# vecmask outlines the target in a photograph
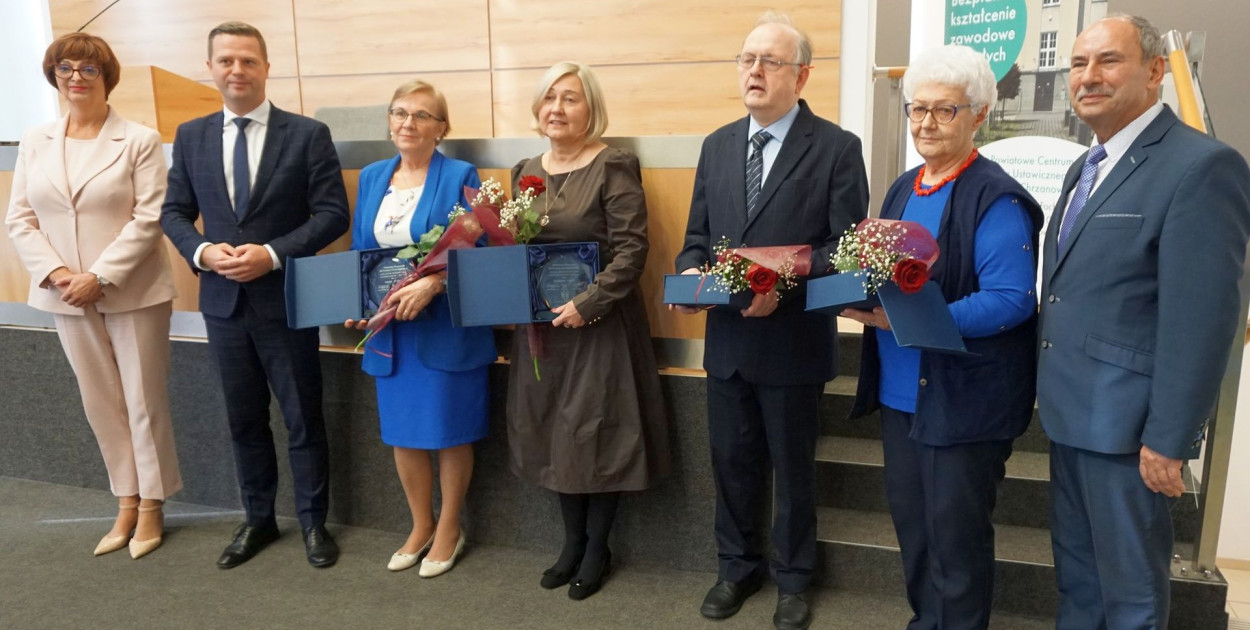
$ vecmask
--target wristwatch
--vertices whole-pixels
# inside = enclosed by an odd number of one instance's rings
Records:
[[[98,274],[95,274],[98,285],[101,289],[111,286],[112,283],[110,281]]]

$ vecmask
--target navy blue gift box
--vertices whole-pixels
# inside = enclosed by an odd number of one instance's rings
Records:
[[[723,306],[741,309],[749,308],[755,294],[749,289],[731,294],[714,276],[703,274],[667,274],[664,279],[663,303],[667,304],[692,307],[718,307]]]
[[[458,327],[492,325],[527,324],[554,320],[556,316],[541,298],[537,275],[552,254],[573,255],[592,272],[589,282],[600,268],[598,244],[593,242],[577,242],[470,248],[449,251],[447,274],[447,292],[453,324]]]
[[[380,306],[371,299],[367,286],[369,272],[379,263],[394,256],[401,248],[394,247],[368,250],[357,250],[299,258],[288,258],[285,264],[285,294],[288,326],[298,329],[324,325],[340,325],[348,319],[356,320],[373,316]],[[427,308],[417,317],[429,317]]]
[[[904,294],[895,283],[890,282],[879,288],[875,295],[867,292],[864,274],[847,272],[809,280],[807,284],[807,310],[836,315],[845,309],[871,310],[878,305],[883,308],[899,346],[950,354],[969,354],[939,287],[932,281],[926,283],[918,293]]]

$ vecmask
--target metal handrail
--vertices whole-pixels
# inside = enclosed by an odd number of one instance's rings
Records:
[[[1191,567],[1181,566],[1181,575],[1210,579],[1214,576],[1223,510],[1227,487],[1238,393],[1244,348],[1244,331],[1240,331],[1231,342],[1231,350],[1221,382],[1217,403],[1208,428],[1204,454],[1202,480],[1198,487],[1198,505],[1199,529],[1190,561]],[[1188,37],[1173,29],[1163,36],[1177,97],[1181,120],[1205,134],[1209,131],[1205,121],[1205,102],[1200,83],[1194,80],[1195,68],[1190,62],[1187,50]],[[1247,298],[1250,293],[1250,278],[1243,277],[1240,287],[1240,322],[1246,322],[1248,313]]]

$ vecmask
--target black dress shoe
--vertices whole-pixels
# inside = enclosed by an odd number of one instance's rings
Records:
[[[236,529],[232,543],[227,546],[217,561],[217,566],[222,569],[229,569],[237,566],[249,560],[262,550],[267,545],[278,539],[279,531],[275,525],[253,526],[245,523]]]
[[[302,531],[306,549],[307,558],[310,565],[320,568],[332,566],[337,561],[340,551],[338,545],[323,525],[309,526]]]
[[[551,590],[568,584],[578,572],[580,568],[580,560],[577,564],[566,570],[560,570],[554,567],[545,570],[540,581],[540,586],[545,589]]]
[[[724,619],[735,615],[740,609],[747,598],[759,590],[763,581],[762,576],[757,576],[740,582],[720,581],[708,591],[699,612],[705,617],[712,619]]]
[[[580,579],[573,581],[569,588],[568,593],[569,598],[576,601],[584,600],[599,591],[608,576],[610,572],[611,558],[611,551],[607,550],[599,575],[590,580]]]
[[[810,609],[804,592],[795,594],[779,594],[776,610],[773,620],[776,630],[805,630],[810,626],[812,618]]]

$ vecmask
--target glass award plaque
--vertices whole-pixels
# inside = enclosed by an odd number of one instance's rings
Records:
[[[535,320],[550,321],[556,317],[550,309],[566,304],[574,297],[583,292],[594,279],[597,269],[597,248],[552,245],[541,248],[531,247],[530,258],[533,287],[536,295]]]
[[[368,260],[362,257],[362,271],[364,271],[364,293],[363,316],[367,318],[375,315],[380,308],[385,297],[395,283],[409,275],[413,269],[409,260],[396,258],[390,255],[372,257]]]

